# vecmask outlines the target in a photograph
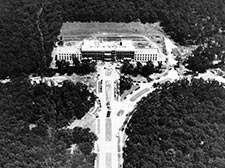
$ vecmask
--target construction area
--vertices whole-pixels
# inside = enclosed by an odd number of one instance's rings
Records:
[[[97,23],[99,22],[85,23],[75,22],[73,23],[64,23],[62,27],[61,32],[59,36],[60,41],[56,45],[52,53],[52,60],[51,67],[56,69],[56,62],[64,60],[70,63],[71,67],[73,64],[74,57],[81,61],[83,60],[108,61],[114,61],[112,62],[128,60],[133,61],[137,61],[143,63],[150,61],[155,65],[166,62],[166,57],[164,43],[164,35],[159,26],[151,24],[144,24],[137,22],[127,23]]]

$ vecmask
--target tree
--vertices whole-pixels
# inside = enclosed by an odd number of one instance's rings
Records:
[[[80,62],[77,57],[74,56],[73,59],[73,64],[75,67],[79,67],[80,63]]]
[[[143,67],[141,63],[139,61],[138,63],[137,61],[136,66],[134,69],[134,75],[139,74],[143,73],[142,72]]]
[[[78,167],[81,168],[94,168],[94,165],[95,155],[93,154],[85,156],[84,154],[77,152],[73,154],[72,157],[72,163],[71,167],[74,168]]]
[[[133,81],[130,77],[122,76],[120,78],[120,94],[124,94],[122,93],[126,90],[128,90],[132,87],[132,83]]]
[[[92,145],[92,146],[94,145],[94,141],[98,140],[97,139],[96,135],[93,133],[91,133],[89,128],[83,129],[80,127],[76,127],[73,129],[72,136],[72,142],[77,144],[85,142],[90,142],[88,143]]]
[[[193,52],[193,56],[189,57],[187,61],[187,68],[195,72],[203,73],[204,72],[208,69],[212,67],[213,62],[215,58],[215,56],[213,52],[212,54],[208,48],[205,48],[201,46],[199,47]]]
[[[133,74],[132,73],[134,69],[133,65],[128,61],[124,61],[124,63],[121,67],[121,73],[124,73],[125,75],[129,74]]]
[[[79,149],[83,154],[88,155],[92,152],[92,150],[93,146],[88,142],[83,142],[85,143],[80,143],[79,145]]]
[[[150,60],[149,62],[147,62],[145,66],[143,66],[141,73],[142,76],[147,77],[155,72],[155,69],[153,64]]]
[[[59,61],[58,59],[56,62],[56,67],[58,68],[58,72],[63,74],[67,72],[69,68],[70,63],[64,60]]]
[[[224,86],[225,85],[213,80],[204,81],[203,79],[193,79],[190,81],[184,79],[172,83],[160,84],[156,86],[155,91],[150,94],[138,104],[129,123],[125,131],[129,140],[125,142],[126,144],[124,148],[124,167],[141,167],[145,166],[154,167],[204,167],[208,168],[215,167],[223,167],[223,161],[224,159],[223,152],[225,148],[224,137],[222,136],[225,132],[225,128],[223,120],[223,113],[225,106],[220,106],[221,102],[225,102],[225,91]]]
[[[69,124],[69,123],[77,114],[76,109],[80,111],[82,102],[85,102],[85,108],[83,112],[85,114],[94,103],[95,99],[88,100],[88,97],[91,97],[90,93],[87,89],[84,84],[78,84],[76,85],[71,82],[65,82],[62,87],[50,87],[43,83],[34,85],[32,85],[28,79],[21,77],[17,79],[14,78],[11,82],[4,84],[0,84],[0,103],[1,107],[0,112],[0,131],[1,145],[2,147],[0,153],[0,167],[43,167],[66,168],[70,168],[73,163],[72,156],[68,150],[74,142],[74,136],[76,135],[76,138],[81,140],[80,143],[83,143],[81,149],[86,155],[81,152],[82,158],[78,163],[82,163],[83,166],[89,166],[93,167],[95,155],[89,151],[92,151],[94,142],[97,138],[95,134],[90,131],[90,129],[84,129],[80,128],[76,133],[81,133],[74,135],[72,130],[61,129]]]

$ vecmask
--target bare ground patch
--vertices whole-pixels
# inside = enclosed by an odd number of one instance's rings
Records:
[[[132,34],[151,35],[151,34],[158,35],[163,35],[164,33],[162,29],[159,25],[159,23],[150,24],[148,23],[142,24],[144,23],[136,22],[124,23],[106,22],[102,23],[96,22],[74,22],[72,23],[63,23],[60,36],[64,36],[64,40],[80,40],[100,34],[105,33],[116,33],[113,35],[120,34]]]
[[[95,129],[96,122],[96,118],[92,115],[88,113],[83,117],[83,118],[79,120],[75,120],[69,127],[71,129],[75,127],[90,128],[90,129],[92,132],[96,133],[96,127]]]

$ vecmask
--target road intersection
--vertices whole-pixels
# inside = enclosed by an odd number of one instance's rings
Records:
[[[123,159],[122,154],[124,145],[126,140],[125,129],[133,113],[132,112],[135,108],[137,103],[144,97],[154,90],[153,85],[154,83],[162,81],[164,82],[168,81],[172,81],[179,78],[174,69],[167,73],[167,75],[148,83],[139,83],[139,88],[126,97],[126,99],[121,99],[119,93],[119,83],[120,75],[116,68],[116,64],[107,62],[98,66],[98,74],[96,91],[101,107],[97,113],[96,132],[98,139],[95,144],[95,152],[97,156],[95,163],[95,168],[118,168],[122,167]]]

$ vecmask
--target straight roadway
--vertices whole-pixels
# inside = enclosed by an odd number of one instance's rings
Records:
[[[115,88],[115,83],[117,83],[120,77],[115,68],[111,63],[106,63],[103,65],[98,67],[98,71],[97,88],[97,96],[99,97],[101,104],[101,109],[98,114],[99,118],[98,118],[96,123],[98,140],[96,142],[95,147],[95,151],[97,155],[97,157],[95,163],[95,167],[98,168],[115,168],[115,165],[118,165],[118,158],[117,137],[113,135],[115,135],[115,129],[113,129],[117,123],[111,117],[114,112],[114,108],[111,104],[116,100],[115,96],[117,91]]]
[[[116,67],[115,63],[107,63],[98,66],[97,92],[97,93],[102,107],[98,111],[98,116],[96,124],[96,132],[98,139],[95,144],[95,152],[97,156],[95,163],[95,168],[121,168],[123,161],[122,154],[123,150],[122,149],[125,143],[126,138],[125,131],[127,125],[132,116],[133,113],[131,113],[136,107],[137,102],[154,90],[153,84],[157,82],[172,81],[178,78],[178,75],[174,69],[168,72],[168,74],[164,76],[157,80],[147,83],[139,83],[140,89],[133,91],[133,93],[127,96],[126,100],[120,100],[118,93],[119,93],[118,83],[120,76],[115,67]]]

